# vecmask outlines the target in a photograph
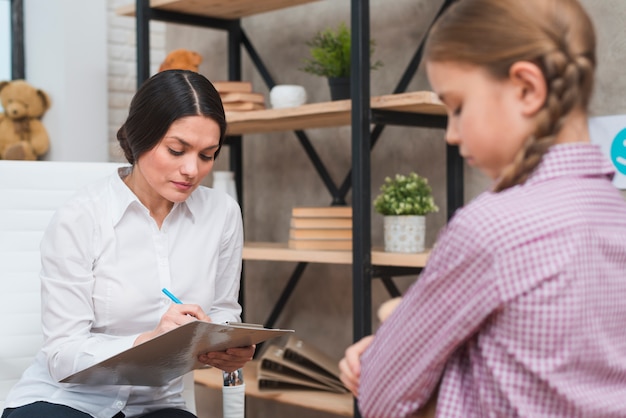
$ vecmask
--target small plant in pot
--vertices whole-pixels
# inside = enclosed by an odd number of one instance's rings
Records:
[[[432,195],[432,191],[427,179],[413,172],[408,175],[397,174],[394,178],[387,177],[384,183],[380,188],[381,193],[373,201],[375,211],[384,216],[384,229],[385,251],[391,252],[414,253],[424,252],[425,230],[425,214],[439,211]]]
[[[310,48],[310,53],[311,57],[305,60],[305,65],[300,70],[315,75],[327,77],[330,87],[332,100],[341,100],[350,98],[351,34],[345,23],[340,23],[336,29],[327,29],[317,32],[314,36],[307,44]],[[370,68],[375,69],[381,67],[383,62],[377,61]],[[372,40],[371,44],[370,55],[374,50],[374,43]]]

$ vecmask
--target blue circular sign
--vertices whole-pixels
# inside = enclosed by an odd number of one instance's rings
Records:
[[[618,171],[623,174],[626,174],[626,127],[618,133],[613,140],[610,153],[612,162]]]

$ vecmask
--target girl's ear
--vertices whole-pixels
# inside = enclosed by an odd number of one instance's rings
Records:
[[[520,101],[522,112],[525,116],[532,116],[540,110],[546,101],[547,93],[547,85],[543,74],[539,67],[535,64],[527,61],[520,61],[513,64],[509,71],[509,77],[511,82],[513,82],[517,90],[517,94]]]

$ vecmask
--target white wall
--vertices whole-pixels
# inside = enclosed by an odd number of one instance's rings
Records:
[[[51,138],[51,149],[43,159],[58,161],[108,161],[107,130],[108,111],[107,106],[107,13],[106,0],[24,0],[24,8],[26,79],[30,84],[47,92],[51,97],[52,105],[42,120]]]
[[[107,0],[108,12],[108,83],[109,87],[108,98],[108,119],[109,159],[113,161],[125,161],[123,153],[119,147],[116,137],[116,133],[127,117],[130,102],[136,90],[136,44],[135,17],[116,15],[115,11],[118,7],[131,5],[134,0]],[[150,74],[154,74],[165,57],[165,24],[157,21],[150,21]]]

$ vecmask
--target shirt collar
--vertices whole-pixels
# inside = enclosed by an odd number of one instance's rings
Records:
[[[543,157],[541,162],[537,168],[531,175],[525,183],[529,185],[560,177],[594,177],[605,176],[611,181],[616,171],[611,163],[604,155],[601,151],[598,145],[586,143],[569,143],[567,144],[560,144],[552,146]]]
[[[124,182],[123,179],[132,172],[132,167],[128,166],[119,168],[116,174],[112,176],[111,180],[112,198],[111,200],[112,204],[113,225],[117,224],[131,205],[135,205],[145,211],[147,210],[137,197]],[[194,198],[195,191],[183,202],[175,203],[172,209],[172,213],[180,211],[189,215],[192,222],[195,222],[196,217],[200,209],[198,199]]]
[[[136,197],[124,182],[123,178],[130,174],[132,167],[128,166],[119,168],[115,174],[111,178],[110,184],[112,195],[110,200],[112,207],[112,217],[113,225],[117,225],[128,208],[134,202],[142,206]]]
[[[200,201],[197,197],[198,190],[196,189],[185,201],[180,203],[184,208],[189,215],[191,219],[191,221],[195,223],[195,220],[199,214],[201,210],[202,203]],[[203,186],[198,186],[201,187]],[[176,208],[176,203],[175,206]]]

